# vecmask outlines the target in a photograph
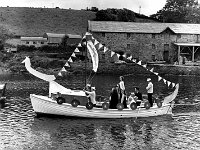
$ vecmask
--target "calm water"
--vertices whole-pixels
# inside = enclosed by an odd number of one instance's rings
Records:
[[[144,118],[118,119],[89,119],[58,117],[47,117],[36,118],[29,99],[29,94],[33,93],[38,94],[48,94],[48,83],[31,76],[9,75],[11,76],[1,76],[0,78],[1,82],[7,83],[7,97],[8,97],[5,108],[0,110],[0,150],[68,150],[80,149],[99,150],[103,149],[107,150],[128,149],[137,149],[146,150],[153,149],[160,150],[189,149],[200,150],[200,118],[198,101],[200,100],[200,77],[193,77],[165,76],[164,78],[175,83],[180,83],[180,90],[175,102],[178,104],[188,104],[174,107],[174,116],[164,116]],[[95,76],[92,84],[96,87],[98,95],[104,95],[108,96],[112,87],[118,83],[118,76]],[[132,91],[134,86],[139,86],[143,94],[145,94],[146,80],[146,76],[129,76],[124,78],[128,94]],[[58,80],[58,82],[69,88],[83,88],[84,83],[81,77],[69,77],[64,80]],[[161,95],[163,97],[174,90],[170,87],[168,88],[162,81],[158,82],[156,77],[152,76],[153,81],[155,88],[155,94]]]

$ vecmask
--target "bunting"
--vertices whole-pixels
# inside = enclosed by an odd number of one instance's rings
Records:
[[[111,51],[111,57],[112,57],[116,54],[119,59],[120,55],[119,54],[114,52],[115,51],[110,50],[105,46],[98,41],[93,37],[91,33],[87,32],[86,33],[83,37],[83,39],[86,39],[89,44],[87,45],[87,49],[88,47],[90,53],[93,58],[91,59],[97,59],[98,54],[97,51],[101,49],[103,46],[103,52],[106,53],[107,51]],[[130,56],[126,58],[126,54],[124,54],[123,57],[127,59],[132,61],[132,62],[137,64],[145,68],[149,71],[158,76],[158,81],[164,80],[162,81],[169,86],[172,85],[172,88],[175,87],[176,84],[169,81],[168,81],[160,76],[159,76],[157,72],[154,72],[154,68],[148,69],[147,68],[147,64],[143,64],[142,66],[142,62],[140,59],[137,63],[137,60],[132,58],[134,57],[131,54]],[[66,71],[65,67],[70,67],[70,66],[69,62],[73,62],[72,58],[71,57],[76,57],[76,54],[74,53],[78,53],[80,52],[78,48],[78,47],[82,47],[80,42],[70,57],[64,66],[58,74],[58,76],[62,76],[62,71]],[[93,70],[96,71],[98,67],[98,64],[93,64]]]

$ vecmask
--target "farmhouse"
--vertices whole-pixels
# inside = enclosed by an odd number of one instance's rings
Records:
[[[109,49],[121,55],[133,56],[133,58],[141,60],[146,62],[159,61],[164,61],[170,63],[178,62],[179,64],[183,63],[182,58],[185,58],[184,64],[185,63],[193,62],[192,63],[200,61],[200,49],[199,51],[200,43],[200,24],[172,23],[150,23],[128,22],[94,21],[88,21],[88,31],[92,33],[95,38]]]
[[[65,36],[65,34],[61,34],[49,33],[44,33],[43,36],[43,38],[47,38],[47,43],[50,45],[59,45],[62,41]]]
[[[22,45],[31,46],[32,45],[36,47],[41,47],[43,45],[47,45],[47,38],[39,37],[22,37],[20,38],[21,44]]]

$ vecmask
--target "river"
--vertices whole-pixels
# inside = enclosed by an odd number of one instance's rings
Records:
[[[199,150],[200,148],[200,118],[198,101],[200,100],[200,77],[190,76],[164,76],[165,79],[172,82],[180,84],[180,88],[179,93],[176,99],[176,104],[182,104],[177,106],[173,109],[174,115],[172,116],[163,116],[144,118],[116,119],[88,119],[46,116],[38,118],[36,117],[31,105],[29,97],[31,93],[47,95],[48,93],[48,83],[29,75],[0,75],[0,82],[7,83],[7,89],[6,94],[7,98],[6,103],[6,107],[0,110],[0,150],[74,150],[78,149],[95,150],[114,150],[129,149],[152,150],[150,149],[163,150],[167,149],[170,150],[182,149]],[[119,82],[119,76],[104,76],[96,75],[93,79],[92,85],[96,87],[96,91],[98,95],[109,95],[111,88]],[[133,91],[133,87],[138,86],[143,94],[146,94],[145,88],[147,84],[146,80],[148,76],[133,76],[125,76],[125,85],[128,94]],[[169,87],[162,81],[158,81],[157,76],[151,76],[154,86],[155,95],[164,97],[174,90],[171,86]],[[62,80],[57,81],[68,88],[83,88],[84,82],[82,77],[76,76],[74,77],[70,76]]]

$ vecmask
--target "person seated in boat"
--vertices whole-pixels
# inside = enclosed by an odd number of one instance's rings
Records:
[[[135,93],[136,99],[135,97],[137,106],[141,106],[140,105],[143,100],[142,93],[139,91],[139,87],[135,87]]]
[[[133,91],[128,98],[127,101],[127,105],[129,105],[133,102],[136,103],[135,97],[135,93]]]
[[[93,103],[93,106],[96,106],[96,94],[95,89],[96,91],[95,87],[88,86],[88,90],[84,90],[86,94],[89,94],[87,96],[89,100],[89,101]]]
[[[117,109],[117,105],[119,100],[118,88],[117,90],[118,87],[117,86],[113,88],[112,89],[112,90],[109,98],[110,102],[109,108],[112,109]]]

